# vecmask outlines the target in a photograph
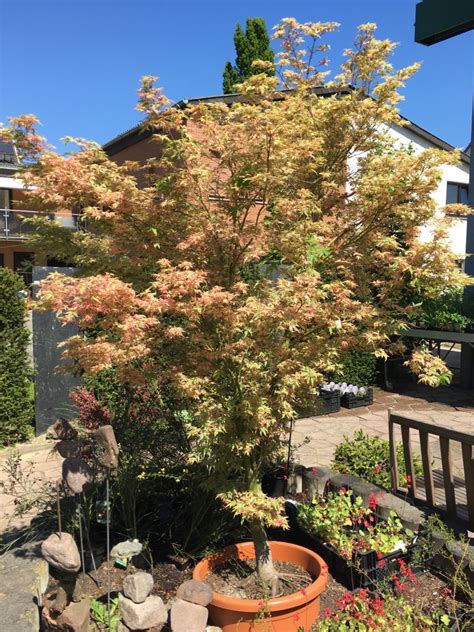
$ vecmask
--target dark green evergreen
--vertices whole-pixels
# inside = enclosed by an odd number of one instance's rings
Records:
[[[26,438],[32,433],[33,409],[31,393],[32,387],[28,377],[30,371],[28,353],[29,332],[25,325],[26,310],[24,301],[19,294],[25,287],[22,279],[7,268],[0,267],[0,447]]]
[[[248,18],[246,24],[245,33],[238,23],[234,34],[234,43],[236,54],[235,66],[228,62],[225,65],[223,76],[223,89],[225,94],[235,92],[235,84],[239,83],[247,79],[252,75],[260,73],[260,69],[252,68],[252,63],[257,60],[267,61],[273,63],[274,61],[274,54],[270,46],[270,41],[265,23],[262,18]],[[272,70],[267,73],[273,75],[276,71]]]

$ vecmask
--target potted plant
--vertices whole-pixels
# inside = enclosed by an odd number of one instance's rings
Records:
[[[247,528],[251,542],[232,548],[235,555],[255,556],[255,570],[270,616],[286,604],[316,616],[319,595],[326,585],[321,560],[311,552],[296,551],[291,545],[268,542],[266,528],[286,525],[282,498],[269,498],[261,489],[262,474],[270,463],[282,462],[300,388],[316,388],[338,365],[338,360],[355,346],[381,355],[408,318],[403,309],[396,309],[406,287],[415,282],[419,289],[462,284],[462,276],[442,238],[421,246],[416,238],[418,226],[435,218],[432,197],[438,166],[458,157],[432,150],[413,155],[385,137],[381,144],[380,129],[397,121],[398,88],[416,69],[394,70],[387,60],[391,47],[376,40],[373,25],[363,25],[336,81],[327,88],[337,99],[320,90],[325,75],[303,49],[316,51],[321,37],[337,28],[334,23],[298,23],[290,17],[277,26],[274,37],[281,39],[281,84],[268,63],[241,85],[239,100],[173,106],[154,85],[154,77],[143,78],[139,104],[157,143],[156,154],[137,175],[137,164],[115,164],[96,144],[80,141],[80,151],[62,156],[45,147],[34,129],[34,117],[17,117],[3,134],[12,137],[30,166],[23,174],[34,202],[52,211],[81,207],[90,232],[72,234],[40,221],[36,245],[41,245],[41,226],[48,253],[84,267],[76,277],[50,276],[41,286],[37,307],[55,311],[63,322],[76,324],[80,332],[69,340],[64,354],[89,375],[111,367],[124,384],[144,385],[152,380],[172,387],[189,405],[183,418],[190,449],[189,460],[208,469],[206,485]],[[295,561],[312,570],[311,584],[296,595],[281,595],[283,578],[275,561]],[[250,621],[238,629],[243,632],[259,614],[252,599],[242,599],[232,617]],[[420,379],[436,380],[439,365],[427,358],[420,366]],[[269,279],[258,267],[262,260],[273,262],[275,274]],[[347,165],[356,150],[364,156],[350,175]],[[205,578],[208,560],[195,572]],[[306,631],[314,621],[301,624]]]

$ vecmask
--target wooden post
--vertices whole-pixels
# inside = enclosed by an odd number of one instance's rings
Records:
[[[423,464],[424,480],[426,495],[426,502],[432,507],[434,507],[434,490],[432,470],[432,460],[429,442],[429,436],[427,432],[423,430],[419,430],[419,435],[420,439],[422,462]]]
[[[467,503],[469,520],[469,528],[474,531],[474,465],[473,446],[468,444],[462,443],[462,452],[464,471],[466,490]]]
[[[454,484],[451,459],[450,446],[450,441],[448,438],[440,436],[440,443],[442,464],[446,503],[448,515],[452,517],[456,517],[456,508]]]
[[[414,467],[410,436],[410,427],[402,424],[401,428],[404,457],[406,471],[408,480],[406,484],[409,496],[414,499],[416,494],[416,485]]]
[[[388,413],[389,434],[390,456],[391,478],[392,493],[396,493],[398,489],[399,485],[398,472],[398,466],[397,457],[395,436],[394,431],[394,426],[393,422],[391,418],[393,409],[389,408]]]

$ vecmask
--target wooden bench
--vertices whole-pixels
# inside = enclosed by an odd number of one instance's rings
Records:
[[[460,519],[468,523],[469,529],[474,530],[474,460],[473,456],[474,434],[469,434],[396,414],[389,410],[389,431],[392,492],[397,493],[405,492],[415,501],[422,501],[432,508],[445,510],[450,517]],[[409,483],[399,481],[395,431],[395,425],[400,425],[405,467]],[[411,431],[418,431],[423,469],[423,478],[416,479],[411,439]],[[451,455],[450,443],[454,441],[461,444],[464,478],[454,476]],[[438,436],[440,444],[442,471],[434,470],[429,441],[429,435]]]

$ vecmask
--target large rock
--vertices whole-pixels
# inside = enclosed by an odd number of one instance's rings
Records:
[[[127,576],[123,582],[123,592],[126,597],[137,603],[143,603],[152,590],[154,584],[153,577],[151,574],[144,572],[138,572]]]
[[[170,613],[171,632],[205,632],[208,618],[208,610],[203,606],[192,603],[178,598],[173,604]]]
[[[322,495],[324,494],[327,484],[330,478],[337,475],[335,471],[327,467],[321,466],[307,467],[303,472],[302,484],[304,493],[311,497],[317,494]]]
[[[55,445],[55,449],[61,457],[66,458],[75,458],[79,456],[81,448],[81,442],[77,439],[72,440],[64,440],[60,441]]]
[[[90,614],[90,601],[87,597],[79,602],[71,602],[58,618],[58,623],[64,626],[64,630],[70,630],[74,632],[89,632]]]
[[[52,426],[52,430],[58,439],[63,440],[69,440],[76,439],[78,435],[77,430],[73,428],[69,421],[63,418],[59,418]]]
[[[86,485],[92,482],[93,478],[93,474],[91,469],[85,461],[79,458],[67,458],[63,461],[62,468],[62,475],[64,480],[71,491],[75,494],[81,493]]]
[[[149,628],[156,628],[161,629],[167,621],[168,617],[167,610],[161,598],[154,595],[148,596],[143,603],[136,603],[126,597],[121,593],[119,593],[119,606],[122,618],[126,626],[133,630],[145,630]]]
[[[204,582],[192,579],[185,582],[179,586],[176,594],[177,598],[205,607],[212,601],[213,595],[212,589]]]
[[[47,563],[41,556],[38,544],[18,548],[0,557],[0,605],[1,619],[0,630],[7,632],[38,632],[40,625],[40,616],[38,606],[47,587],[49,579],[49,568]]]
[[[99,449],[98,460],[102,466],[108,469],[114,469],[118,467],[118,457],[119,451],[112,425],[105,425],[100,427],[93,432],[93,435],[97,442]]]
[[[79,551],[74,539],[70,534],[63,532],[60,537],[58,533],[51,534],[41,545],[41,552],[45,560],[51,565],[65,572],[74,573],[79,571],[81,564]]]

